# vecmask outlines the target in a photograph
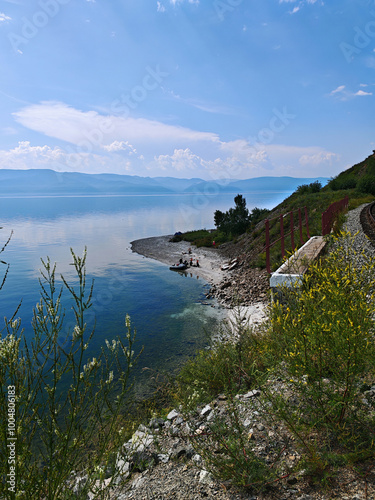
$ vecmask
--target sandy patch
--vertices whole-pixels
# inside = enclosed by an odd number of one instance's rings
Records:
[[[228,260],[220,254],[220,249],[211,248],[198,248],[184,241],[174,243],[169,241],[172,236],[164,236],[141,239],[131,242],[131,247],[132,251],[142,255],[159,261],[169,266],[178,263],[181,258],[189,262],[192,257],[194,265],[198,259],[200,267],[190,266],[186,271],[202,278],[210,284],[219,284],[225,276],[228,276],[228,271],[221,271],[221,266]],[[189,254],[189,248],[191,248],[191,254]]]

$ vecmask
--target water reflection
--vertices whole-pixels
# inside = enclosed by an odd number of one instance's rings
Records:
[[[0,233],[1,243],[5,242],[11,230],[15,232],[2,258],[12,265],[4,288],[1,292],[1,315],[10,317],[22,297],[23,301],[20,312],[27,334],[32,335],[30,326],[33,307],[39,299],[40,258],[49,256],[52,262],[57,262],[57,272],[63,274],[68,281],[74,280],[74,270],[71,264],[70,247],[81,256],[85,245],[88,249],[87,264],[87,280],[95,279],[93,302],[88,321],[92,325],[96,319],[96,329],[92,349],[99,349],[105,342],[124,332],[124,318],[128,312],[137,330],[139,345],[145,345],[141,366],[172,368],[205,343],[204,329],[208,320],[212,323],[216,310],[196,303],[205,299],[205,282],[188,272],[183,276],[169,271],[168,266],[132,253],[129,242],[136,239],[213,226],[213,215],[216,209],[224,211],[233,205],[233,195],[219,197],[207,198],[208,204],[203,211],[196,210],[189,196],[151,196],[71,198],[0,199],[0,225],[4,228]],[[273,206],[274,195],[267,197],[262,199],[258,198],[253,206]],[[71,302],[65,305],[70,310]]]

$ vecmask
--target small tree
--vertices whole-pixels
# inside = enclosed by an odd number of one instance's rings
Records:
[[[234,237],[245,232],[249,225],[249,212],[246,206],[246,199],[239,193],[234,199],[235,207],[230,209],[224,213],[218,210],[214,213],[214,219],[217,229],[227,235],[231,233]]]
[[[234,198],[235,206],[224,213],[219,210],[215,211],[214,218],[215,225],[219,231],[223,233],[228,237],[229,235],[236,236],[240,235],[246,232],[250,227],[254,227],[260,220],[262,220],[269,211],[268,209],[262,209],[255,207],[250,213],[246,206],[246,200],[240,193]]]

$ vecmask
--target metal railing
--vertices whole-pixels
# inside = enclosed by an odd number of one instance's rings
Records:
[[[347,195],[345,198],[330,205],[326,211],[322,215],[322,235],[325,236],[331,232],[334,222],[337,217],[339,213],[344,212],[348,207],[349,199]]]
[[[307,208],[306,206],[301,209],[287,213],[271,219],[266,219],[265,223],[266,237],[266,245],[262,252],[266,251],[266,266],[268,273],[271,273],[270,254],[270,249],[281,240],[281,250],[282,258],[285,259],[285,240],[289,235],[291,239],[291,244],[293,251],[296,247],[295,242],[295,232],[297,232],[298,230],[300,243],[302,245],[305,243],[303,237],[303,224],[306,228],[307,238],[310,239],[308,220]],[[277,220],[278,218],[280,225],[279,233],[280,231],[280,237],[272,242],[270,240],[270,222]],[[286,234],[285,231],[284,219],[289,216],[290,218],[290,229]],[[298,212],[298,227],[296,228],[294,213]],[[301,214],[303,210],[304,214]]]

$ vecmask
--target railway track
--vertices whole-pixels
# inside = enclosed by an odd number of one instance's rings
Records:
[[[362,209],[360,216],[360,221],[364,232],[370,240],[372,245],[375,247],[375,201]]]

